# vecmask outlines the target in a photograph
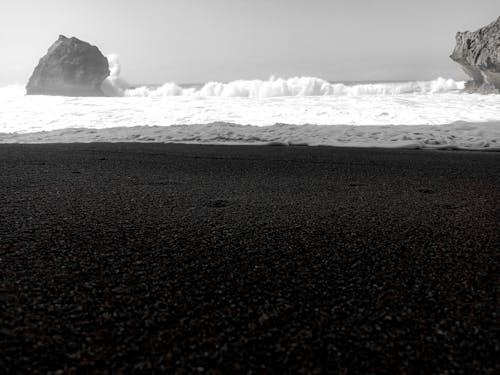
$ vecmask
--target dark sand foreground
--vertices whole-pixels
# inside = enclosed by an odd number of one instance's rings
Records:
[[[202,146],[147,144],[72,144],[64,145],[4,145],[0,146],[0,373],[92,372],[183,373],[423,373],[496,373],[500,372],[499,289],[500,210],[500,153],[286,147]]]

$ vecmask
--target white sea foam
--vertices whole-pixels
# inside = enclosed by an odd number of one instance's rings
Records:
[[[145,96],[150,97],[173,96],[216,97],[233,97],[256,98],[282,97],[295,96],[301,97],[310,96],[349,96],[382,95],[417,94],[454,92],[464,89],[464,82],[441,78],[431,81],[422,81],[387,83],[377,83],[350,85],[342,83],[331,83],[319,78],[311,77],[295,77],[286,79],[273,77],[268,80],[239,80],[227,83],[213,82],[206,83],[199,89],[188,88],[184,89],[172,82],[157,88],[141,87],[133,89],[126,89],[122,91],[124,96]]]
[[[166,95],[135,97],[89,97],[25,96],[21,87],[10,87],[0,90],[0,132],[29,132],[67,128],[99,128],[153,125],[161,126],[203,124],[222,121],[232,123],[265,126],[281,123],[297,125],[309,124],[324,125],[432,125],[447,124],[459,121],[474,123],[495,121],[500,120],[500,95],[465,94],[460,92],[378,95],[305,96],[259,97],[239,97]],[[172,92],[179,89],[175,87],[164,86],[156,91]]]
[[[109,96],[146,97],[180,96],[203,97],[225,97],[262,98],[296,96],[302,97],[309,96],[345,96],[417,94],[454,92],[464,89],[464,82],[441,78],[430,81],[419,81],[384,83],[374,83],[350,85],[342,83],[331,83],[323,79],[314,77],[294,77],[286,79],[272,77],[267,80],[238,80],[226,83],[216,82],[209,82],[198,88],[184,88],[173,82],[169,82],[157,87],[150,87],[144,86],[133,88],[120,77],[121,68],[118,56],[114,53],[107,56],[110,69],[110,74],[103,84],[103,89]]]
[[[489,150],[500,151],[500,122],[484,123],[477,124],[461,122],[445,125],[396,125],[392,126],[296,125],[280,124],[262,127],[217,122],[209,124],[191,125],[121,127],[98,129],[65,129],[33,133],[15,134],[0,134],[0,143],[42,143],[65,142],[170,142],[221,144],[253,144],[331,146],[406,148]]]
[[[343,126],[397,126],[391,129],[411,141],[425,142],[404,126],[448,126],[446,133],[452,135],[455,128],[462,138],[456,142],[464,148],[471,131],[456,128],[457,123],[474,127],[473,144],[495,145],[497,134],[493,130],[500,125],[500,95],[467,94],[463,90],[464,82],[441,78],[429,81],[359,84],[331,83],[315,77],[273,78],[266,80],[239,80],[227,83],[210,82],[196,87],[184,87],[175,83],[167,83],[158,87],[133,87],[120,77],[120,66],[117,56],[110,55],[110,73],[102,88],[110,97],[89,97],[26,96],[23,86],[0,87],[0,133],[17,133],[21,134],[66,129],[112,129],[134,127],[134,135],[141,134],[140,129],[145,126],[167,127],[173,125],[189,125],[181,137],[164,135],[173,130],[163,130],[164,137],[152,137],[153,140],[166,139],[181,141],[196,139],[201,142],[217,139],[226,142],[250,142],[254,138],[266,142],[284,142],[293,135],[299,135],[308,144],[337,144],[338,135]],[[253,130],[240,137],[233,138],[227,134],[235,129],[239,135],[241,128],[207,126],[214,123],[249,124]],[[369,136],[373,131],[359,131],[367,137],[367,145],[386,144],[387,139]],[[279,129],[280,136],[275,138],[276,128],[270,127],[275,124],[289,124]],[[328,131],[316,131],[315,125],[327,125]],[[22,139],[4,135],[2,141]],[[437,138],[426,132],[429,143]],[[113,139],[111,131],[99,131]],[[449,144],[444,135],[438,143]],[[120,129],[122,141],[129,138]],[[216,131],[225,133],[217,138]],[[274,130],[270,133],[258,127]],[[488,124],[484,131],[481,124]],[[80,134],[96,134],[86,131]],[[288,138],[286,131],[292,132]],[[199,139],[195,135],[202,134]]]
[[[120,77],[121,71],[121,67],[118,55],[114,54],[111,54],[106,56],[108,60],[110,75],[106,78],[101,87],[102,90],[106,95],[111,97],[116,96],[124,96],[127,89],[131,87],[129,83]]]

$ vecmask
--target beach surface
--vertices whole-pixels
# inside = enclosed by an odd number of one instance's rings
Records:
[[[226,146],[133,143],[0,145],[0,373],[89,373],[98,370],[103,373],[327,373],[495,373],[500,371],[499,289],[500,209],[500,153],[492,152],[314,147]]]
[[[55,130],[23,133],[0,133],[0,144],[19,143],[37,144],[42,143],[77,143],[110,142],[114,143],[145,142],[197,144],[234,145],[299,145],[362,148],[398,148],[500,151],[500,121],[477,123],[456,122],[445,125],[375,125],[367,126],[355,125],[301,125],[279,124],[268,126],[241,125],[222,122],[216,122],[208,124],[162,126],[145,126],[117,127],[97,129],[91,128],[67,128]]]

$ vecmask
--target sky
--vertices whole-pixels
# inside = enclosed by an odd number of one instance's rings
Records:
[[[117,53],[120,58],[123,77],[132,83],[195,83],[241,79],[266,79],[270,77],[314,76],[333,81],[344,81],[432,79],[439,76],[461,79],[465,78],[458,65],[449,59],[457,31],[474,30],[491,22],[500,16],[500,0],[224,0],[0,0],[0,85],[26,83],[38,61],[60,34],[77,37],[99,47],[103,54]]]

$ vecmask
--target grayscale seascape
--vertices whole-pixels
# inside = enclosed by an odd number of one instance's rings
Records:
[[[183,1],[81,0],[4,0],[0,15],[0,356],[0,374],[500,374],[499,286],[500,206],[500,9],[499,0],[456,1],[198,0]]]

